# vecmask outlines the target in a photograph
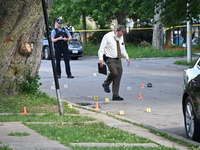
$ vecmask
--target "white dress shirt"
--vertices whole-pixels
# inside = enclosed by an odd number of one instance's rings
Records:
[[[115,38],[115,34],[114,31],[111,31],[104,35],[103,39],[102,39],[100,47],[98,53],[99,60],[103,60],[103,54],[104,54],[108,57],[113,58],[117,58],[117,46]],[[119,39],[120,46],[121,52],[121,54],[127,59],[129,59],[129,57],[126,51],[124,43],[123,36]]]

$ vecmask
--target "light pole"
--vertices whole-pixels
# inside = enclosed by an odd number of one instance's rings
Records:
[[[64,115],[62,104],[61,94],[60,93],[59,84],[56,72],[55,65],[55,61],[53,53],[52,42],[50,36],[49,26],[48,24],[47,9],[46,5],[45,0],[42,0],[43,11],[44,15],[45,22],[47,34],[47,37],[49,45],[50,50],[50,54],[52,65],[53,72],[55,84],[56,92],[58,103],[59,111],[60,115]]]

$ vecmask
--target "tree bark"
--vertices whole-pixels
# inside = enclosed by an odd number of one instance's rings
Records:
[[[82,17],[83,31],[84,29],[83,36],[83,45],[86,46],[87,46],[87,39],[86,26],[86,17],[84,13],[82,16]]]
[[[42,40],[44,32],[44,18],[42,8],[42,4],[41,0],[0,0],[0,43],[0,91],[8,94],[12,94],[18,91],[15,85],[16,85],[19,80],[24,80],[28,72],[27,70],[31,68],[31,75],[34,76],[38,72],[41,62],[42,44]]]
[[[160,49],[161,51],[162,47],[163,43],[162,44],[163,40],[163,30],[162,23],[160,21],[160,15],[161,11],[160,6],[157,8],[155,8],[155,12],[157,12],[157,11],[159,12],[154,15],[154,20],[156,23],[154,25],[153,33],[152,46],[156,49]]]
[[[166,31],[166,45],[172,45],[172,36],[171,31],[172,33],[171,29],[167,30]]]

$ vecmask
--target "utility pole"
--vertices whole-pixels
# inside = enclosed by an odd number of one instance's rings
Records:
[[[44,15],[45,22],[47,34],[48,44],[49,42],[50,53],[52,65],[54,78],[56,90],[56,92],[58,103],[59,111],[60,115],[64,115],[62,104],[61,94],[60,93],[59,84],[56,72],[55,65],[55,59],[53,54],[52,41],[51,41],[49,28],[47,16],[47,9],[46,5],[45,0],[42,0],[43,11]]]
[[[187,21],[187,61],[188,63],[192,62],[192,53],[191,55],[192,52],[191,47],[192,33],[190,22],[191,21]],[[189,7],[189,3],[187,3],[187,7]]]

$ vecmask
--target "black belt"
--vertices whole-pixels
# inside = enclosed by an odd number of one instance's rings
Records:
[[[113,59],[117,60],[121,58],[113,58],[107,57],[107,59]]]

